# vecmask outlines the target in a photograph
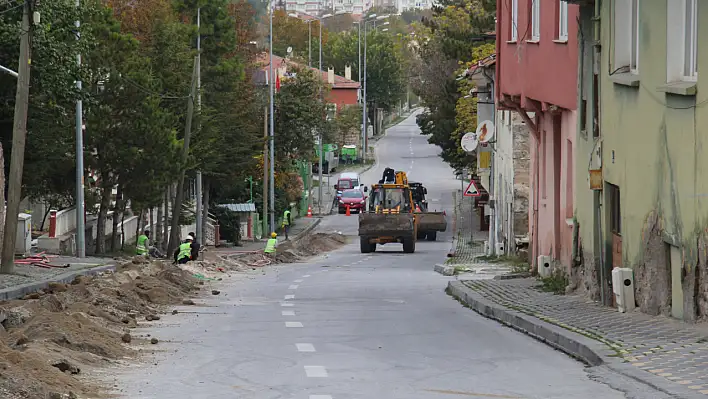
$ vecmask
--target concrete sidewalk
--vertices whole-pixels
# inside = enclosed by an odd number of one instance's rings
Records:
[[[694,325],[663,317],[653,317],[637,311],[624,314],[576,295],[557,295],[541,291],[538,287],[541,283],[533,278],[507,280],[475,280],[451,282],[448,289],[451,294],[482,315],[494,319],[526,333],[592,365],[606,364],[618,372],[679,398],[708,397],[708,325],[704,323]]]

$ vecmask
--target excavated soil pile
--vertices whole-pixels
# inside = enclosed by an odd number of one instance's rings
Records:
[[[99,391],[97,387],[81,379],[82,370],[110,365],[117,361],[136,356],[142,345],[150,342],[131,335],[131,329],[146,320],[157,320],[165,305],[181,303],[183,299],[198,290],[199,283],[192,272],[158,261],[149,263],[144,259],[137,258],[120,266],[116,270],[92,277],[79,276],[70,284],[53,283],[45,290],[30,294],[20,300],[0,302],[0,397],[36,399],[54,398],[95,397]]]
[[[241,253],[224,255],[220,255],[220,258],[223,262],[223,267],[229,270],[241,271],[278,263],[295,263],[306,259],[312,256],[324,253],[338,248],[345,244],[347,239],[344,235],[337,233],[315,233],[298,240],[281,242],[277,248],[277,255],[274,259],[265,255],[261,252]]]

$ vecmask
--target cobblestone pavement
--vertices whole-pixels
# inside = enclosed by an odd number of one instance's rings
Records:
[[[617,356],[641,369],[662,377],[708,396],[708,326],[706,323],[694,325],[663,317],[653,317],[637,311],[624,314],[574,295],[555,295],[541,291],[535,287],[540,284],[534,278],[507,280],[463,281],[466,285],[489,300],[605,343],[617,352]]]
[[[477,259],[485,255],[484,248],[484,241],[488,240],[489,235],[488,231],[480,231],[480,216],[473,208],[473,198],[462,196],[462,190],[455,192],[455,228],[456,232],[455,251],[455,256],[448,259],[447,264],[455,267],[459,275],[458,279],[490,279],[497,275],[511,273],[512,268],[502,263],[490,263]]]

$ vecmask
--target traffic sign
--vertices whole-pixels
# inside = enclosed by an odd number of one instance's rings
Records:
[[[476,149],[478,145],[477,134],[474,132],[468,132],[462,137],[461,142],[461,146],[464,151],[468,152],[472,152]]]
[[[478,197],[481,195],[474,182],[475,181],[470,181],[470,183],[467,187],[463,195],[469,197]]]

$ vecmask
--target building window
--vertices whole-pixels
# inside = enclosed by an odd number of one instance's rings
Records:
[[[568,5],[567,1],[561,0],[559,2],[559,27],[558,40],[568,40]]]
[[[515,42],[518,38],[518,0],[511,0],[511,24],[510,29],[511,31],[510,40]]]
[[[638,74],[639,53],[639,0],[616,0],[614,4],[614,54],[615,58],[614,65],[616,72],[630,72],[634,74]]]
[[[697,80],[697,0],[684,0],[684,21],[683,72],[684,80]]]
[[[531,12],[531,16],[532,40],[535,41],[540,41],[540,0],[532,0]]]

